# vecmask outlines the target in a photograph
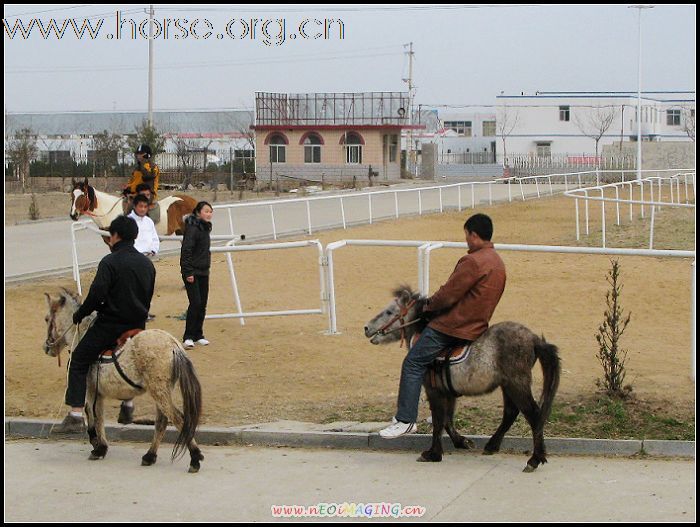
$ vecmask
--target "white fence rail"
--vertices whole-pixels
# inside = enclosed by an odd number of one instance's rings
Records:
[[[645,208],[651,212],[649,243],[649,249],[653,249],[654,237],[655,212],[664,206],[684,208],[695,208],[695,204],[690,202],[695,199],[695,170],[681,171],[675,170],[656,170],[642,171],[655,173],[672,172],[676,173],[668,177],[656,176],[647,177],[640,180],[633,180],[614,183],[565,191],[564,195],[575,199],[576,230],[576,239],[581,240],[580,223],[579,200],[583,200],[585,207],[585,234],[590,235],[589,206],[589,201],[599,202],[601,206],[601,221],[602,247],[606,247],[606,217],[605,206],[606,202],[615,204],[616,210],[616,224],[621,226],[621,213],[620,204],[626,204],[629,208],[629,219],[633,222],[633,209],[636,204],[639,209],[641,218],[645,218]],[[663,184],[669,188],[670,201],[662,201]],[[605,191],[615,191],[615,197],[605,197]],[[640,192],[640,199],[634,199],[634,192],[637,187]],[[621,197],[621,190],[628,191],[629,198]],[[649,199],[645,199],[645,189],[648,189]],[[683,182],[684,194],[680,189]],[[601,193],[594,196],[588,193]]]
[[[328,319],[329,323],[328,334],[333,335],[338,334],[337,327],[337,317],[335,287],[334,251],[347,246],[388,247],[412,247],[417,249],[418,265],[418,281],[420,293],[427,297],[429,290],[430,268],[430,255],[432,251],[444,248],[460,249],[466,251],[469,246],[465,243],[438,241],[374,240],[341,240],[327,245],[325,250],[328,268],[326,272],[328,285]],[[695,361],[696,353],[695,348],[696,314],[695,291],[695,251],[606,248],[592,248],[560,246],[521,245],[515,244],[493,244],[496,249],[502,251],[553,253],[593,255],[607,255],[678,258],[692,258],[691,271],[691,328],[692,340],[691,344],[692,378],[695,379]]]

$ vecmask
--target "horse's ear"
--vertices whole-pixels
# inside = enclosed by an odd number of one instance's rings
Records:
[[[71,291],[63,287],[60,288],[65,292],[65,294],[69,296],[74,300],[79,303],[79,296]],[[64,304],[65,302],[65,296],[62,296],[63,302]]]
[[[410,291],[406,289],[402,289],[400,292],[399,297],[401,301],[402,305],[407,305],[411,300],[411,293]]]
[[[89,185],[89,181],[87,177],[85,177],[84,181],[84,185],[87,186]]]
[[[48,293],[44,293],[45,297],[46,295],[47,303],[49,307],[50,308],[52,304],[52,300],[49,294]]]
[[[73,188],[75,188],[77,184],[76,180],[72,177],[71,180],[71,184]]]

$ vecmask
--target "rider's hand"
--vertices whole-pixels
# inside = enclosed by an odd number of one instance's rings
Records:
[[[194,283],[195,281],[194,276],[188,276],[187,278],[186,276],[186,281],[189,283]]]

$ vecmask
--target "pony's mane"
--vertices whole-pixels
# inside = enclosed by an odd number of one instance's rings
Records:
[[[425,297],[421,296],[420,292],[415,292],[410,285],[405,284],[401,284],[392,291],[392,295],[395,297],[399,297],[405,294],[408,294],[410,298],[420,301],[425,300]]]

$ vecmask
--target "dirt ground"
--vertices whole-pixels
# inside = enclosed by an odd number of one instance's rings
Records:
[[[189,352],[203,384],[205,424],[230,425],[288,419],[322,422],[337,419],[364,420],[389,420],[395,409],[400,368],[405,351],[396,345],[381,347],[370,345],[363,335],[363,325],[390,301],[390,290],[400,282],[417,286],[417,260],[415,248],[344,248],[335,252],[339,336],[326,336],[327,317],[321,315],[247,319],[244,327],[235,319],[206,320],[205,333],[212,344]],[[596,333],[604,315],[609,257],[545,254],[503,251],[508,274],[507,288],[491,322],[510,320],[522,322],[560,348],[563,370],[558,399],[576,402],[594,393],[603,371],[596,358]],[[621,345],[628,350],[627,377],[638,397],[664,408],[670,406],[688,416],[694,415],[695,387],[691,377],[691,262],[687,259],[620,257],[624,287],[621,305],[633,315]],[[56,418],[63,416],[62,398],[65,386],[65,370],[41,351],[46,334],[44,292],[56,293],[61,286],[75,289],[70,277],[5,286],[5,415]],[[311,248],[282,251],[237,253],[233,258],[245,311],[316,308],[320,305],[316,253]],[[576,245],[573,202],[563,197],[477,208],[494,218],[496,243]],[[462,226],[471,211],[416,217],[341,230],[327,231],[314,236],[324,244],[347,238],[463,241]],[[148,326],[164,329],[181,339],[185,323],[178,318],[188,307],[176,256],[158,260],[156,292],[151,310],[158,318]],[[658,215],[655,236],[658,245],[693,249],[692,213],[665,210]],[[209,314],[235,311],[225,256],[214,254]],[[461,251],[446,249],[433,252],[431,262],[431,293],[448,277]],[[459,399],[460,408],[476,406],[500,415],[501,398],[498,392],[481,398]],[[610,228],[609,239],[628,241],[632,230],[645,233],[640,219],[632,227]],[[148,398],[137,400],[137,417],[152,417],[154,408]],[[116,402],[106,414],[116,421]],[[428,415],[427,403],[421,403],[421,418]],[[90,284],[93,274],[86,271],[83,284]]]

